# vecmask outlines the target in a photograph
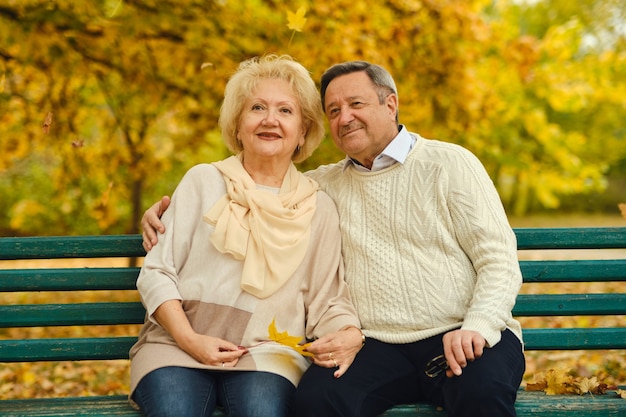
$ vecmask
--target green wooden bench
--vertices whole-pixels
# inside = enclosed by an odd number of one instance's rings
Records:
[[[8,305],[3,301],[0,305],[0,362],[66,361],[127,359],[130,346],[134,343],[135,337],[76,338],[13,340],[5,337],[2,329],[16,327],[120,325],[143,323],[144,309],[139,302],[109,302],[64,304]],[[5,269],[0,261],[0,292],[78,291],[87,290],[134,290],[139,267]],[[144,253],[139,235],[93,236],[0,238],[0,260],[30,260],[34,259],[143,257]],[[518,317],[529,316],[626,315],[626,292],[589,294],[520,294],[513,313]],[[572,395],[548,396],[541,392],[527,392],[521,387],[516,405],[518,416],[626,416],[626,401],[615,394],[578,396]],[[533,283],[626,281],[626,260],[615,255],[612,259],[590,260],[520,260],[525,282]],[[141,415],[128,405],[125,395],[92,397],[0,400],[0,416],[120,415]],[[601,228],[516,229],[519,249],[609,249],[626,248],[626,227]],[[605,328],[524,328],[526,350],[626,349],[626,327]],[[444,416],[443,412],[426,404],[396,406],[384,416]]]

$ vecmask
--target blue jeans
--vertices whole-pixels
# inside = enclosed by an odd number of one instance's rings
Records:
[[[375,417],[397,404],[420,402],[427,402],[443,407],[448,416],[461,417],[512,417],[516,415],[514,405],[517,393],[525,368],[525,361],[520,341],[510,330],[504,330],[501,341],[493,347],[485,349],[482,357],[468,364],[460,377],[448,378],[443,372],[431,378],[425,371],[430,360],[443,353],[442,335],[409,344],[388,344],[369,338],[346,373],[339,378],[333,378],[333,370],[313,365],[308,368],[298,386],[295,401],[295,412],[298,417]]]
[[[142,379],[136,388],[133,398],[146,416],[173,417],[191,417],[210,416],[218,405],[222,407],[229,417],[284,417],[289,416],[295,388],[286,378],[273,373],[254,371],[228,371],[224,372],[178,367],[164,367],[151,372]]]

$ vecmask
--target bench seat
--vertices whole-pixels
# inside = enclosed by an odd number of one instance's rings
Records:
[[[584,395],[586,396],[566,395],[547,396],[542,392],[529,392],[519,389],[516,408],[519,417],[530,417],[540,415],[548,415],[554,417],[624,417],[626,413],[625,399],[621,399],[613,392],[600,396]],[[0,415],[4,417],[31,416],[99,416],[103,415],[124,416],[141,416],[142,414],[132,408],[129,404],[126,395],[89,397],[12,400],[0,401]],[[445,416],[444,412],[426,404],[414,404],[397,406],[383,414],[384,417],[406,417],[410,416],[429,417]],[[225,417],[223,413],[219,410],[214,413],[212,417]]]
[[[519,250],[572,249],[587,249],[604,251],[608,256],[598,259],[521,260],[520,264],[525,284],[560,283],[579,283],[626,282],[626,256],[611,257],[610,249],[626,250],[626,227],[604,228],[543,228],[515,229]],[[145,312],[141,303],[112,301],[94,302],[86,299],[68,303],[21,303],[10,305],[3,302],[0,306],[0,329],[57,326],[121,326],[142,324]],[[0,262],[0,293],[55,291],[134,291],[139,268],[135,266],[116,267],[81,267],[3,268]],[[140,258],[145,255],[139,234],[114,236],[95,236],[0,238],[0,260],[46,260],[86,258]],[[134,332],[126,336],[16,339],[2,337],[0,332],[0,363],[51,361],[111,360],[128,359],[128,351],[137,338]],[[519,295],[513,313],[517,317],[586,316],[609,316],[622,317],[626,314],[626,289],[601,293],[549,294],[542,292]],[[543,392],[528,392],[521,387],[518,393],[516,408],[519,417],[533,416],[568,417],[626,417],[626,399],[619,398],[614,390],[604,395],[547,395]],[[0,417],[37,416],[141,416],[129,404],[126,395],[54,398],[0,400]],[[616,327],[523,328],[526,351],[573,350],[626,350],[626,324],[618,318]],[[426,404],[399,405],[383,413],[385,417],[446,416],[443,411]],[[214,417],[225,417],[218,409]]]

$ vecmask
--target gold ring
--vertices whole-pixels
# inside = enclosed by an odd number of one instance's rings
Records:
[[[339,366],[336,360],[334,359],[332,359],[335,367],[339,367]]]
[[[332,360],[333,352],[330,352],[328,355],[328,359],[331,360]]]
[[[222,367],[225,367],[225,363],[223,361],[222,363]]]

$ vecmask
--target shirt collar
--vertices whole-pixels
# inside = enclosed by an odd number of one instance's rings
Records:
[[[408,131],[405,126],[400,125],[400,130],[396,136],[387,146],[375,159],[371,170],[359,164],[359,163],[347,156],[344,161],[343,172],[351,165],[357,170],[361,172],[371,172],[378,171],[391,166],[396,163],[404,163],[416,140]]]

